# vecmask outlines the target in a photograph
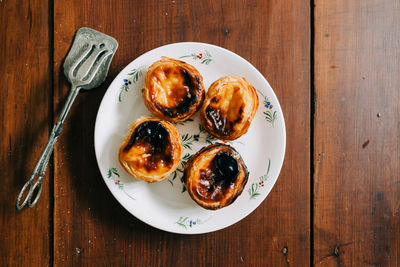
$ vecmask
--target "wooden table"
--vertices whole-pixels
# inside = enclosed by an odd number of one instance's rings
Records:
[[[400,2],[396,0],[345,0],[189,1],[108,1],[104,0],[82,1],[2,0],[0,4],[0,90],[1,149],[0,266],[86,265],[100,266],[304,266],[312,264],[327,266],[400,266]],[[197,41],[215,44],[227,48],[249,60],[268,80],[278,96],[286,119],[287,135],[286,157],[281,174],[274,188],[265,201],[251,215],[229,228],[213,233],[190,236],[167,233],[153,228],[138,220],[121,207],[105,186],[95,160],[93,141],[95,117],[102,97],[111,81],[125,65],[146,51],[162,45],[181,41]],[[85,25],[115,37],[120,44],[106,81],[99,89],[79,95],[57,144],[47,173],[41,198],[35,207],[18,212],[15,208],[15,198],[35,165],[69,89],[61,67],[76,30]]]

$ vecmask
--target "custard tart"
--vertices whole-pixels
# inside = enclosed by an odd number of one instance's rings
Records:
[[[239,153],[231,146],[224,144],[216,143],[203,148],[189,159],[184,170],[183,180],[189,194],[193,200],[203,208],[213,210],[225,207],[233,203],[242,192],[248,180],[249,173]]]
[[[195,112],[199,110],[204,99],[205,95],[205,91],[202,77],[197,69],[191,65],[179,60],[171,59],[173,58],[162,57],[162,59],[153,63],[149,68],[146,74],[145,81],[145,85],[142,91],[144,102],[151,113],[160,118],[171,121],[183,121],[192,116]]]
[[[119,150],[119,161],[123,168],[131,175],[137,178],[151,183],[163,180],[169,176],[179,165],[183,149],[181,139],[177,129],[170,123],[156,118],[142,117],[134,122],[130,128],[130,132],[121,146]]]
[[[212,83],[208,91],[201,110],[201,118],[204,128],[211,134],[221,140],[226,141],[231,141],[236,139],[246,133],[255,115],[258,108],[259,101],[257,93],[254,87],[243,78],[232,76],[226,76]]]

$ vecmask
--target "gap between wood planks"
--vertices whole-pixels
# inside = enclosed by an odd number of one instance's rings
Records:
[[[314,15],[315,5],[314,0],[310,0],[310,62],[310,266],[313,266],[314,260],[314,193],[313,195],[314,189],[314,120],[316,99],[315,98],[314,70],[314,58],[315,36],[315,32]]]
[[[49,123],[49,136],[51,132],[54,124],[54,62],[54,4],[53,0],[49,0],[48,5],[49,12],[48,23],[49,27],[48,28],[49,32],[48,36],[49,40],[49,86],[50,90],[49,97],[50,97],[49,104],[49,112],[50,116]],[[54,266],[54,152],[53,152],[49,163],[49,225],[48,229],[49,235],[49,266]]]

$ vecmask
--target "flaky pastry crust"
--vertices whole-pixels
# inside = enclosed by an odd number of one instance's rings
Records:
[[[189,194],[194,201],[203,208],[213,210],[225,207],[233,203],[242,192],[248,180],[249,173],[239,153],[231,146],[224,144],[216,143],[203,148],[189,159],[185,167],[184,172],[183,180]]]
[[[166,179],[179,165],[183,149],[180,135],[175,127],[171,123],[152,117],[142,117],[137,120],[131,125],[129,134],[125,139],[119,150],[119,161],[123,168],[132,176],[150,183],[160,181]]]
[[[199,110],[204,99],[205,95],[205,91],[202,77],[196,68],[189,64],[182,61],[166,57],[162,57],[162,59],[153,63],[149,68],[146,74],[145,81],[145,85],[142,91],[142,95],[146,106],[152,114],[160,118],[170,121],[183,121],[192,116],[195,112]]]
[[[247,79],[234,76],[227,76],[217,80],[211,84],[201,109],[201,116],[202,124],[209,133],[221,140],[226,141],[234,140],[246,133],[258,109],[259,101],[257,93],[254,87],[245,80]]]

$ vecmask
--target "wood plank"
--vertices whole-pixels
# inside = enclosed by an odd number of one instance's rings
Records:
[[[54,265],[98,265],[115,266],[132,264],[139,266],[232,266],[241,264],[251,266],[286,266],[290,264],[302,266],[308,265],[310,260],[310,228],[309,115],[309,92],[310,12],[309,1],[190,1],[119,1],[112,4],[108,1],[55,1],[55,60],[54,69],[56,90],[55,104],[61,104],[69,89],[60,69],[64,57],[69,47],[75,30],[83,26],[92,27],[115,37],[121,44],[112,64],[108,79],[101,88],[79,95],[57,147],[55,157],[55,206]],[[275,187],[264,203],[252,214],[236,225],[214,233],[192,236],[176,235],[154,229],[137,220],[120,206],[105,186],[96,165],[93,142],[95,116],[102,97],[109,83],[126,64],[146,51],[161,45],[181,41],[198,41],[211,43],[225,47],[243,56],[255,65],[268,79],[280,99],[285,114],[288,137],[286,159],[281,175]]]
[[[314,155],[315,161],[314,190],[315,197],[314,232],[315,239],[314,260],[315,265],[332,266],[400,266],[400,139],[400,80],[399,76],[400,64],[400,28],[399,23],[400,1],[380,0],[363,1],[361,0],[315,1],[315,77],[316,103]]]
[[[0,1],[0,119],[1,123],[0,132],[2,139],[0,143],[0,161],[2,180],[0,187],[0,230],[0,266],[45,266],[49,264],[49,176],[46,174],[42,193],[39,201],[34,208],[17,211],[15,207],[15,201],[22,187],[30,175],[47,141],[51,117],[50,107],[51,95],[49,67],[48,1],[32,0],[34,1]]]

